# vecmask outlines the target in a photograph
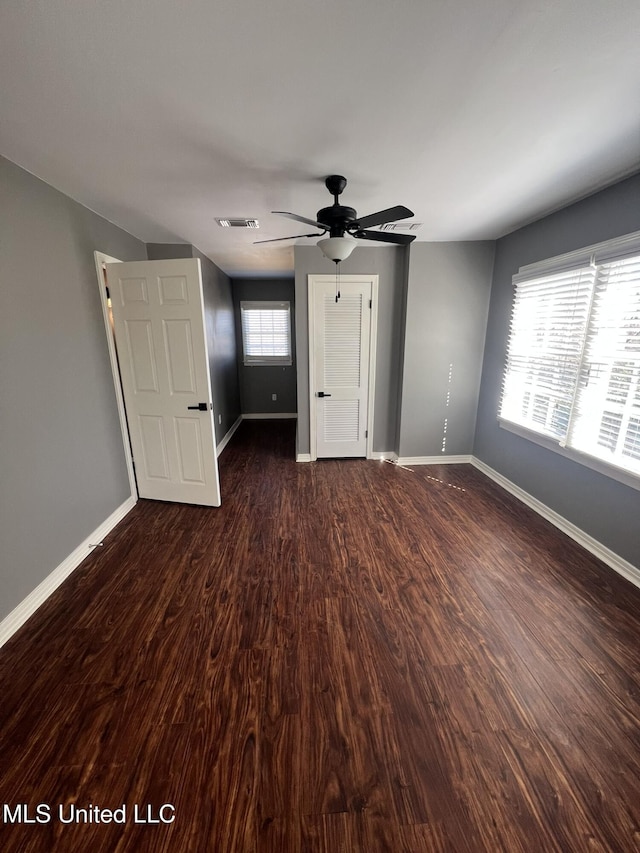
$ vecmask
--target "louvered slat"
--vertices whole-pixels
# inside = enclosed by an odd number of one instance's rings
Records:
[[[331,442],[357,441],[359,437],[360,421],[360,404],[358,400],[329,400],[325,401],[326,412],[324,422],[324,441]]]
[[[324,301],[325,348],[324,371],[324,386],[333,388],[346,387],[352,388],[360,387],[361,345],[362,294],[344,296],[336,303],[335,299],[325,294]]]

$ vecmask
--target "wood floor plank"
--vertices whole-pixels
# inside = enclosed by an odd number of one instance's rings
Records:
[[[491,849],[527,853],[531,850],[532,839],[547,853],[561,853],[564,849],[555,830],[546,820],[532,795],[527,777],[514,771],[501,748],[501,743],[504,733],[484,730],[464,733],[448,732],[455,745],[448,753],[462,762],[457,772],[467,780],[465,801],[481,839],[480,849]],[[484,790],[486,799],[492,803],[492,821],[486,820],[486,804],[473,795],[477,789]]]
[[[571,853],[640,850],[640,592],[469,465],[405,468],[381,462],[350,460],[295,463],[293,421],[244,422],[219,460],[223,505],[216,509],[142,501],[0,651],[0,849],[5,853],[76,853],[192,853]],[[75,822],[23,823],[14,818],[19,804],[71,808],[127,806],[127,823]],[[165,803],[175,821],[134,822],[134,807],[153,815]]]
[[[532,732],[503,732],[502,739],[503,749],[515,777],[526,787],[532,802],[532,810],[549,830],[559,850],[574,849],[605,851],[611,849],[604,836],[598,814],[581,794],[579,780],[575,779],[578,769],[574,766],[571,778],[567,777],[565,769],[545,746],[545,738]],[[627,837],[625,844],[630,845],[633,838]]]

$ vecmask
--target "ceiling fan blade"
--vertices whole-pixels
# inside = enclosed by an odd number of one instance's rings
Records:
[[[254,244],[267,243],[295,239],[303,237],[307,237],[322,236],[325,232],[316,232],[308,234],[293,235],[288,237],[268,239],[269,240],[254,241],[253,240]]]
[[[401,205],[379,211],[364,217],[359,218],[354,224],[360,229],[396,221],[413,216],[415,214],[406,207]]]
[[[294,220],[316,227],[321,228],[325,231],[328,230],[323,224],[311,219],[291,213],[287,212],[279,211],[272,211],[273,214],[281,215]]]
[[[407,245],[416,239],[416,235],[411,235],[377,231],[359,230],[352,233],[355,238],[396,244],[401,245]]]

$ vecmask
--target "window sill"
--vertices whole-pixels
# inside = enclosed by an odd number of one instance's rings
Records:
[[[252,361],[248,362],[243,362],[243,367],[292,367],[292,362],[265,361],[263,362]]]
[[[550,438],[527,429],[517,424],[498,418],[500,427],[544,448],[635,489],[640,491],[640,477],[617,466],[608,463],[598,458],[580,452],[572,448],[562,447]]]

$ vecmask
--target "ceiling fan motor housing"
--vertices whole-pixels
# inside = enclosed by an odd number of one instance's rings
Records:
[[[357,215],[356,210],[350,207],[335,204],[318,211],[316,217],[317,221],[328,228],[331,237],[343,236],[345,231],[356,219]]]

